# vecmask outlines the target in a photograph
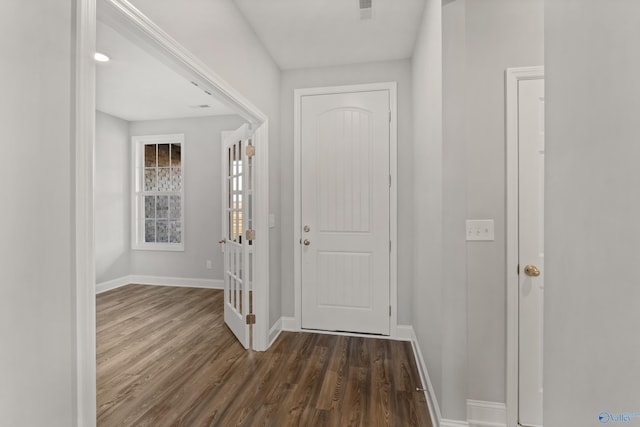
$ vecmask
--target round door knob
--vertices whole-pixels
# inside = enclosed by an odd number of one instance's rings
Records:
[[[524,269],[524,273],[528,276],[534,277],[538,277],[540,275],[540,271],[536,266],[532,265],[526,265]]]
[[[226,243],[226,238],[224,238],[218,242],[221,244]]]
[[[311,244],[310,240],[306,239],[304,239],[303,243],[305,246],[309,246]]]

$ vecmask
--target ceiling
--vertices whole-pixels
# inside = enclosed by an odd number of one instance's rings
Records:
[[[212,96],[207,94],[184,77],[171,69],[158,59],[99,20],[97,26],[97,51],[105,54],[110,57],[109,63],[96,63],[96,106],[98,110],[129,121],[150,120],[232,114],[237,113],[219,102]],[[210,106],[202,109],[203,104]]]
[[[411,58],[424,6],[424,0],[372,0],[372,19],[360,19],[359,0],[234,0],[245,17],[281,69],[319,67]],[[97,63],[96,80],[96,105],[98,110],[131,121],[236,114],[233,110],[219,102],[166,65],[150,53],[103,22],[97,21],[97,51],[108,55],[112,59],[106,63]]]
[[[271,54],[281,69],[287,69],[328,66],[411,58],[424,7],[424,0],[372,0],[372,18],[368,20],[360,20],[359,0],[235,0],[241,11]]]

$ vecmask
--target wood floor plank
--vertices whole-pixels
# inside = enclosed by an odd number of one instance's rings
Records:
[[[431,426],[425,395],[414,390],[420,383],[410,343],[371,338],[336,336],[327,334],[283,332],[268,352],[261,353],[244,350],[223,322],[223,293],[217,290],[130,285],[100,294],[97,298],[97,422],[100,427],[123,426],[184,427],[213,426],[328,426]]]

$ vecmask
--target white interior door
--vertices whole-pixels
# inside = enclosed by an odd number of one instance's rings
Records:
[[[243,126],[226,137],[222,145],[222,232],[223,238],[220,242],[224,247],[224,321],[246,349],[252,346],[251,326],[248,324],[255,321],[252,308],[253,280],[253,233],[254,179],[253,167],[255,150],[247,124]]]
[[[388,335],[390,326],[389,286],[390,274],[390,215],[389,210],[390,188],[390,94],[388,90],[379,91],[309,95],[303,96],[301,102],[301,246],[301,324],[303,328],[382,334]]]
[[[519,347],[519,423],[524,426],[542,426],[543,366],[543,323],[544,281],[544,169],[545,149],[544,126],[544,79],[539,79],[519,80],[518,95],[518,111],[519,205]]]

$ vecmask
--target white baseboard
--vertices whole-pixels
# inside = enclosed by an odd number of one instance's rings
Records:
[[[464,421],[453,420],[445,419],[441,419],[440,422],[440,427],[469,427],[469,426],[468,422]]]
[[[130,283],[146,285],[172,286],[175,287],[189,287],[215,289],[224,289],[224,281],[215,279],[205,279],[183,278],[156,276],[135,275],[130,276],[131,281]]]
[[[224,289],[224,281],[215,279],[205,279],[181,278],[157,276],[133,275],[129,275],[106,282],[101,283],[96,285],[96,294],[100,293],[130,284],[153,285],[163,286],[182,287],[204,288],[211,289]]]
[[[420,348],[415,331],[411,325],[402,325],[402,329],[399,327],[405,334],[409,333],[414,354],[423,388],[425,388],[425,395],[427,400],[428,408],[431,418],[433,426],[446,426],[447,424],[442,425],[442,418],[440,410],[433,387],[428,374],[425,361]],[[454,424],[450,424],[448,425],[458,427]]]
[[[125,276],[97,284],[95,288],[96,290],[96,294],[98,294],[114,289],[124,286],[130,283],[129,280],[129,276]]]
[[[282,326],[283,320],[282,322],[282,318],[281,318],[276,321],[276,323],[270,328],[269,337],[269,347],[271,347],[282,331],[283,330]]]
[[[467,400],[467,416],[469,427],[506,427],[506,405],[503,403],[472,400]]]

